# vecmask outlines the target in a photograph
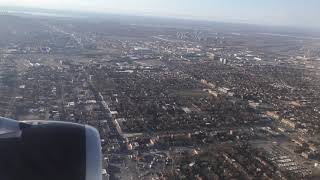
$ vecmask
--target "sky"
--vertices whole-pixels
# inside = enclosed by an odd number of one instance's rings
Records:
[[[303,27],[311,27],[320,28],[320,17],[319,13],[320,5],[320,0],[0,0],[0,6],[12,6],[35,7],[51,9],[98,12],[141,15],[145,15],[180,18],[208,20],[224,22],[228,22],[245,23],[267,25],[277,25]]]

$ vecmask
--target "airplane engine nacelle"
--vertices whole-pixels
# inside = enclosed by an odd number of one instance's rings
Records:
[[[0,179],[3,180],[102,180],[101,171],[102,167],[101,162],[101,150],[100,137],[98,131],[94,128],[87,125],[82,125],[64,122],[40,121],[16,121],[0,117]]]

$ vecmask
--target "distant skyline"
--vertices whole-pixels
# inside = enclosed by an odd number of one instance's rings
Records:
[[[225,22],[246,23],[264,25],[276,25],[315,28],[320,28],[320,18],[319,14],[320,2],[319,0],[237,0],[0,0],[0,6],[11,6],[30,7],[63,10],[83,11],[87,12],[108,13],[130,14],[139,15],[145,15],[191,19],[207,20]]]

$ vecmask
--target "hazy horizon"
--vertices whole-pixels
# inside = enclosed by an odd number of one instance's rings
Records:
[[[320,1],[312,0],[305,2],[298,0],[271,0],[265,1],[243,0],[242,1],[236,0],[204,0],[200,2],[193,0],[148,0],[141,0],[137,1],[129,0],[80,0],[76,1],[68,0],[48,0],[44,1],[38,0],[0,0],[0,6],[24,7],[29,8],[40,8],[54,10],[81,11],[82,12],[108,13],[127,14],[149,16],[167,17],[200,20],[205,20],[222,22],[241,23],[255,24],[260,25],[291,26],[309,28],[320,28],[320,20],[317,15],[317,7],[320,7]]]

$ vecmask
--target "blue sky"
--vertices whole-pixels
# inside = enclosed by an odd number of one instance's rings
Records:
[[[129,14],[147,15],[184,18],[191,19],[199,19],[229,22],[240,22],[256,24],[279,25],[285,25],[305,27],[320,27],[320,12],[320,0],[0,0],[0,5],[26,6],[68,10],[94,11],[99,12],[124,13]]]

